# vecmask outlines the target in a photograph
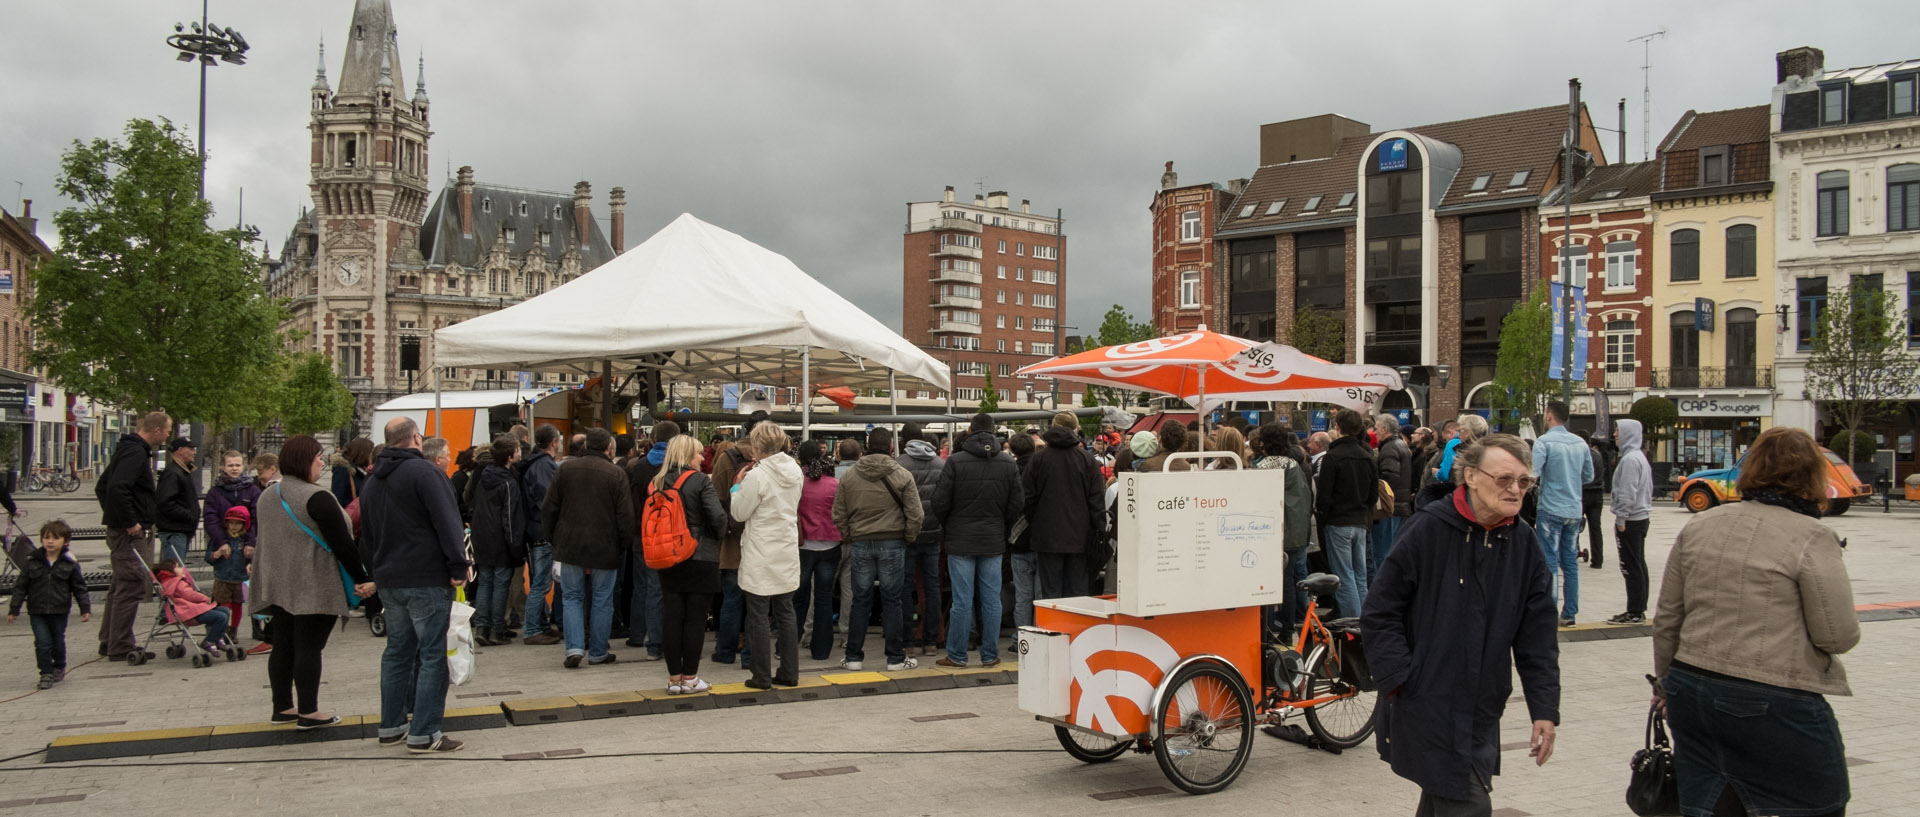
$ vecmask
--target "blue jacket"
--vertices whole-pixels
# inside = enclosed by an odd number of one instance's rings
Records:
[[[1593,480],[1595,475],[1591,454],[1586,443],[1562,426],[1551,429],[1536,440],[1533,447],[1531,472],[1539,479],[1538,511],[1542,515],[1571,519],[1583,517],[1582,485]]]
[[[546,451],[537,451],[523,459],[516,467],[520,478],[520,485],[526,501],[525,505],[529,510],[525,531],[526,541],[531,545],[550,541],[550,532],[544,530],[539,510],[543,506],[548,489],[559,466]]]
[[[467,579],[469,564],[464,541],[464,528],[449,479],[416,449],[389,447],[382,450],[361,495],[362,537],[375,583],[385,588],[448,587],[451,579]]]

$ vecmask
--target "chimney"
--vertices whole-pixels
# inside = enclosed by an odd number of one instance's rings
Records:
[[[1177,186],[1177,175],[1173,169],[1174,161],[1166,161],[1165,168],[1161,179],[1162,189],[1170,189]]]
[[[973,201],[973,205],[982,207],[986,206],[986,196],[977,193]]]
[[[473,192],[473,169],[469,166],[462,166],[457,170],[456,196],[461,233],[463,237],[472,237],[474,233]]]
[[[624,218],[626,203],[626,195],[623,187],[615,187],[610,190],[611,239],[613,251],[618,254],[624,251]]]
[[[588,246],[591,232],[592,218],[590,210],[591,190],[589,183],[585,181],[581,181],[575,184],[573,199],[577,243],[583,249]]]
[[[1031,214],[1030,201],[1023,199],[1021,203],[1021,212],[1025,214]]]
[[[1248,178],[1239,178],[1228,181],[1227,189],[1228,195],[1237,197],[1242,194],[1245,190],[1249,182]]]
[[[1776,53],[1777,76],[1776,83],[1785,83],[1789,77],[1799,77],[1804,80],[1811,80],[1824,71],[1824,52],[1820,49],[1808,46],[1803,46]]]
[[[955,192],[954,187],[949,185],[945,187],[943,199],[943,203],[955,203]]]
[[[993,191],[988,194],[987,201],[987,206],[994,209],[1007,210],[1010,200],[1008,193],[1004,191]]]
[[[37,220],[32,215],[32,200],[28,199],[22,199],[22,214],[16,219],[24,228],[30,234],[36,234]]]

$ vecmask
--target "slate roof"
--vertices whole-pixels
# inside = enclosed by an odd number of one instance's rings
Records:
[[[515,235],[508,252],[516,261],[539,244],[539,232],[544,229],[554,235],[544,252],[550,260],[563,254],[577,240],[578,230],[571,194],[528,190],[476,183],[473,190],[473,235],[464,237],[460,228],[455,182],[448,182],[436,197],[420,230],[420,251],[429,268],[443,268],[455,263],[469,270],[484,267],[488,255],[502,235],[502,227],[513,227]],[[614,257],[615,253],[596,220],[589,219],[589,245],[580,248],[582,271],[593,269]],[[526,215],[520,215],[523,203]]]
[[[1592,202],[1646,197],[1656,189],[1659,181],[1659,163],[1650,161],[1635,163],[1600,166],[1590,169],[1575,189],[1573,203],[1580,204]],[[1554,196],[1551,203],[1559,203],[1558,197]]]
[[[373,98],[379,77],[383,53],[393,82],[395,103],[404,105],[406,87],[402,75],[401,56],[397,48],[397,30],[389,0],[356,0],[353,16],[346,36],[345,53],[337,93],[338,98]]]
[[[1411,132],[1458,148],[1462,155],[1462,168],[1433,207],[1439,208],[1511,200],[1517,203],[1539,199],[1559,158],[1567,117],[1565,106],[1550,106],[1396,130]],[[1334,209],[1343,194],[1356,193],[1359,166],[1368,145],[1387,130],[1344,140],[1331,158],[1291,162],[1261,167],[1220,223],[1221,232],[1257,231],[1326,223],[1341,224],[1354,219],[1356,208]],[[1473,180],[1482,174],[1491,177],[1483,193],[1470,191]],[[1304,212],[1305,203],[1315,194],[1324,198],[1315,212]],[[1507,186],[1518,171],[1530,171],[1518,187]],[[1287,200],[1279,212],[1267,215],[1273,202]],[[1256,207],[1248,218],[1238,216],[1249,203]]]

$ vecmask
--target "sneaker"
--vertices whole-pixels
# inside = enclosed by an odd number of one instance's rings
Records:
[[[941,657],[934,662],[935,666],[950,668],[964,668],[968,666],[964,661],[956,662],[946,657]]]
[[[464,746],[464,742],[444,736],[428,745],[408,745],[409,752],[415,754],[425,754],[448,753],[459,751]]]
[[[542,633],[526,637],[521,641],[525,645],[540,646],[553,645],[561,643],[561,638],[557,635],[550,633]]]
[[[312,719],[304,717],[297,717],[295,724],[296,730],[305,731],[333,725],[340,723],[341,719],[338,715],[330,715],[323,718]]]
[[[699,693],[711,690],[711,685],[703,679],[696,677],[690,682],[683,682],[683,689],[685,694]]]
[[[687,690],[683,685],[676,683],[671,683],[666,689],[667,694],[672,695],[680,695],[685,694]]]
[[[617,663],[617,658],[616,654],[610,652],[600,659],[590,659],[586,662],[590,665],[603,665]]]
[[[482,631],[475,631],[473,638],[474,646],[483,647],[489,647],[498,646],[499,642],[494,639],[490,634]]]
[[[984,668],[990,668],[995,667],[1000,663],[1000,659],[996,657],[991,659],[983,659],[980,665]]]
[[[1627,613],[1623,613],[1611,618],[1606,622],[1611,625],[1628,625],[1641,624],[1645,622],[1645,618],[1643,614]]]
[[[405,743],[407,736],[404,732],[400,734],[386,737],[381,737],[377,738],[379,746],[386,747],[396,746]]]
[[[1572,617],[1562,617],[1559,621],[1559,626],[1562,628],[1571,628],[1576,626],[1576,620]]]
[[[918,663],[913,657],[903,657],[903,661],[896,663],[888,663],[886,666],[887,671],[901,671],[913,669],[918,667]]]
[[[645,652],[643,661],[656,661],[663,660],[663,654],[661,651],[653,650]]]
[[[569,654],[564,658],[563,664],[566,668],[571,669],[580,667],[585,657],[583,654],[576,653],[574,654]]]
[[[271,652],[273,648],[272,643],[260,642],[247,650],[246,652],[249,656],[266,654]]]
[[[858,660],[847,659],[840,662],[840,667],[845,670],[852,671],[860,671],[864,668],[862,662]]]
[[[52,675],[44,674],[40,676],[36,689],[43,690],[50,689],[54,685],[55,681]]]

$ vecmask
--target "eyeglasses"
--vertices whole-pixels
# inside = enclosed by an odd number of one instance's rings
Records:
[[[1476,468],[1475,471],[1493,480],[1496,486],[1502,493],[1516,487],[1523,493],[1529,491],[1537,484],[1537,480],[1530,476],[1495,476]]]

